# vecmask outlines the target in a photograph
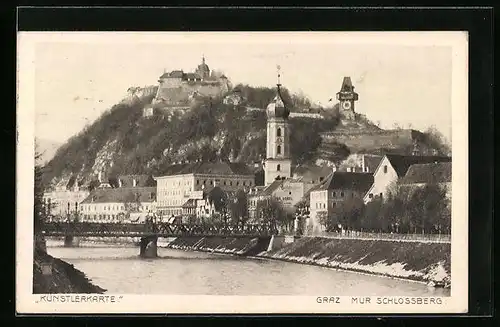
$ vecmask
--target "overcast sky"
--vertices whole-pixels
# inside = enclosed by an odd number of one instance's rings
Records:
[[[236,34],[220,33],[202,34],[178,33],[134,34],[96,33],[91,35],[70,33],[47,34],[35,45],[35,85],[36,137],[63,142],[96,119],[104,111],[124,97],[129,86],[154,85],[164,70],[182,69],[193,72],[204,54],[209,68],[223,71],[234,84],[243,83],[255,86],[275,86],[277,65],[281,66],[281,83],[293,92],[303,91],[312,101],[325,104],[339,91],[343,77],[350,76],[359,95],[356,110],[386,128],[392,128],[395,123],[423,130],[434,124],[447,138],[451,138],[452,48],[448,45],[429,42],[429,38],[416,37],[413,43],[411,34],[390,38],[381,33],[334,33]]]

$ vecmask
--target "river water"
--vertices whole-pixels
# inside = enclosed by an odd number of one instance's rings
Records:
[[[83,272],[97,285],[107,290],[107,293],[130,294],[199,295],[314,295],[357,296],[361,295],[372,296],[449,296],[449,290],[431,288],[423,284],[407,281],[293,263],[263,259],[255,259],[207,253],[183,251],[163,248],[158,248],[158,259],[142,259],[138,257],[139,248],[131,246],[85,245],[75,248],[65,248],[60,245],[48,244],[48,254],[70,263]]]

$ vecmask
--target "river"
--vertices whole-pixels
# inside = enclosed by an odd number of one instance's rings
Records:
[[[139,248],[131,246],[86,245],[76,248],[66,248],[56,244],[48,244],[48,254],[70,263],[83,272],[97,285],[107,290],[107,293],[124,294],[205,295],[314,295],[333,294],[339,296],[450,296],[448,289],[432,288],[420,283],[318,267],[272,260],[247,258],[225,255],[158,248],[158,259],[142,259],[138,257]]]

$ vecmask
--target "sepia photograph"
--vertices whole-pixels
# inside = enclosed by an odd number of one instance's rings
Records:
[[[467,33],[461,32],[61,32],[23,32],[18,34],[17,183],[17,219],[16,282],[18,311],[80,313],[418,313],[467,312],[468,275],[467,155]]]

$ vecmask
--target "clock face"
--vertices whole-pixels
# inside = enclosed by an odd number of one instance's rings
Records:
[[[348,101],[342,103],[342,107],[345,109],[350,109],[351,105],[352,104]]]

